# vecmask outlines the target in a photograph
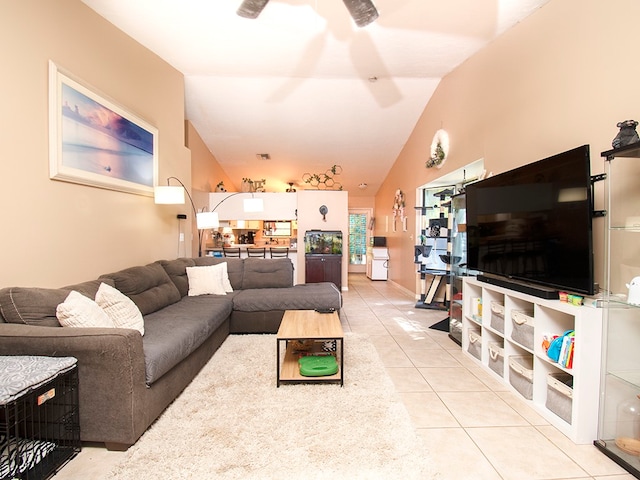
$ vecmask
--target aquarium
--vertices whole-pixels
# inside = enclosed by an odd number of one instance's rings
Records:
[[[305,244],[305,254],[342,254],[342,231],[332,231],[312,230],[310,231],[306,231],[304,240]]]

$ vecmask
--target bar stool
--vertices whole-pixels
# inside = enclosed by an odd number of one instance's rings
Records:
[[[238,247],[223,247],[223,251],[224,257],[240,257],[240,248]]]
[[[271,258],[282,258],[280,257],[286,258],[288,257],[289,249],[288,247],[271,247],[270,250],[270,254]]]
[[[247,256],[250,257],[256,257],[265,258],[266,256],[266,248],[264,247],[247,247]]]

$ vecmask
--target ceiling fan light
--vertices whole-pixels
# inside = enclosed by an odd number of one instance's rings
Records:
[[[362,27],[366,26],[374,21],[378,18],[379,14],[376,8],[371,0],[343,0],[344,3],[352,17],[358,27]]]
[[[268,2],[270,0],[244,0],[238,9],[237,12],[238,15],[245,18],[254,19],[258,17]]]

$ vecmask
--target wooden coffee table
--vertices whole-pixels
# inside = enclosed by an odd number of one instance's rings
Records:
[[[313,310],[287,310],[284,314],[281,324],[277,333],[277,388],[282,383],[339,383],[342,387],[344,383],[344,335],[337,312],[329,313],[320,313]],[[339,371],[333,375],[317,377],[311,377],[300,375],[298,361],[301,355],[294,350],[292,339],[302,342],[306,340],[317,341],[321,340],[336,341],[336,353],[339,364]],[[281,361],[281,344],[285,346],[284,357]],[[320,344],[316,344],[315,349],[319,348]]]

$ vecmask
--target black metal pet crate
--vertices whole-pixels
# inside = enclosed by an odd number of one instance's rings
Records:
[[[76,359],[71,357],[60,358],[33,356],[0,356],[0,480],[37,480],[50,478],[65,464],[81,450],[78,404],[78,379]]]

